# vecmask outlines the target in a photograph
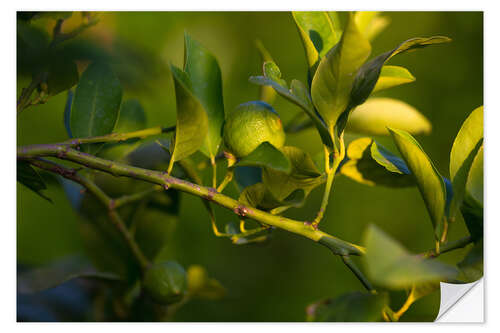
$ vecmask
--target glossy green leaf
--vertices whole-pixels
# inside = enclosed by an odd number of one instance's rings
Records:
[[[402,101],[390,98],[370,98],[369,100],[355,108],[352,112],[347,123],[346,130],[350,132],[368,135],[390,135],[386,127],[396,128],[406,131],[414,135],[423,134],[429,134],[432,128],[431,124],[427,118],[416,109],[408,104]]]
[[[335,29],[330,17],[327,12],[316,12],[291,12],[302,40],[305,51],[307,60],[309,67],[309,74],[312,79],[313,76],[320,60],[339,40],[341,36],[341,31],[336,29]]]
[[[385,307],[389,305],[389,298],[387,293],[380,293],[374,294],[367,292],[361,292],[357,291],[344,294],[335,298],[326,299],[312,304],[307,307],[307,321],[322,322],[374,322],[383,320],[383,311]]]
[[[208,118],[208,131],[203,145],[200,150],[209,157],[213,157],[217,154],[221,141],[221,132],[224,120],[224,110],[222,90],[222,81],[220,68],[216,59],[206,48],[185,33],[185,49],[184,70],[189,77],[191,84],[191,91],[204,108]]]
[[[48,70],[47,82],[48,92],[49,96],[53,96],[58,94],[71,88],[77,83],[79,78],[76,64],[72,60],[65,57],[57,57],[51,60]]]
[[[276,91],[270,86],[261,86],[260,89],[260,93],[259,100],[263,101],[271,105],[274,101],[276,97]],[[273,61],[272,57],[269,52],[264,46],[262,42],[260,40],[256,40],[255,44],[259,52],[261,59],[261,63],[270,62],[268,61]]]
[[[434,232],[436,240],[440,240],[443,232],[446,204],[447,199],[445,181],[417,141],[408,133],[404,131],[395,129],[389,129],[397,146],[411,173],[415,176],[415,180],[428,210],[434,228]]]
[[[92,267],[86,260],[78,257],[74,258],[67,258],[39,268],[36,268],[19,275],[17,281],[17,290],[22,293],[34,293],[46,290],[57,286],[73,279],[80,278],[87,278],[112,281],[115,283],[121,279],[118,275],[111,273],[101,272]]]
[[[366,185],[373,186],[402,187],[415,186],[415,181],[403,160],[394,155],[370,138],[361,138],[351,142],[347,149],[347,156],[348,160],[341,166],[340,172],[353,180]]]
[[[392,50],[384,53],[376,57],[362,66],[357,73],[355,78],[351,95],[351,104],[353,107],[364,103],[373,91],[377,83],[384,64],[395,55],[431,45],[449,42],[452,40],[442,36],[434,36],[427,38],[416,38],[410,39],[402,43]]]
[[[278,201],[283,201],[290,197],[296,190],[302,190],[306,198],[312,189],[323,183],[325,179],[318,170],[310,156],[298,147],[287,146],[282,149],[283,152],[291,162],[291,172],[287,173],[274,169],[264,168],[262,174],[262,179],[265,186]]]
[[[467,178],[465,199],[470,205],[475,206],[482,209],[483,207],[483,150],[483,146],[481,146],[476,155],[472,163],[469,174]]]
[[[364,34],[367,39],[372,40],[385,29],[388,25],[390,21],[387,17],[380,16],[380,12],[374,11],[357,11],[354,16],[356,23],[360,31]]]
[[[326,126],[315,110],[307,89],[305,85],[300,80],[292,80],[290,90],[285,86],[265,76],[252,76],[249,78],[249,82],[263,86],[271,86],[280,95],[303,109],[310,118],[316,127],[323,143],[329,147],[333,147],[333,142]]]
[[[68,90],[67,95],[64,111],[63,118],[64,125],[69,138],[72,138],[71,128],[70,121],[71,111],[74,94],[72,90]]]
[[[70,124],[71,132],[74,137],[88,137],[104,135],[111,133],[114,128],[118,118],[120,105],[122,97],[122,88],[118,79],[112,71],[107,65],[99,63],[91,63],[82,75],[76,89],[73,101],[70,118]],[[88,151],[92,153],[96,151],[99,145],[90,145]]]
[[[37,171],[26,161],[18,160],[17,163],[17,172],[16,176],[18,182],[22,184],[34,192],[47,201],[52,202],[51,199],[46,196],[41,192],[47,188],[45,183]]]
[[[252,166],[265,167],[284,172],[289,173],[291,169],[290,162],[288,158],[278,149],[268,142],[264,142],[248,155],[240,159],[234,166]]]
[[[465,195],[465,189],[470,170],[474,159],[482,144],[483,136],[483,106],[475,109],[462,124],[461,128],[456,137],[452,147],[450,158],[450,175],[454,191],[454,197],[452,202],[450,215],[454,217],[461,205]]]
[[[312,100],[316,108],[323,119],[329,127],[335,126],[341,114],[347,111],[350,101],[351,91],[353,87],[354,79],[358,70],[363,64],[368,57],[371,51],[370,44],[358,29],[351,13],[349,15],[348,22],[339,43],[326,54],[321,60],[311,85],[311,92]]]
[[[178,68],[172,65],[171,70],[174,80],[175,92],[176,96],[177,112],[176,128],[174,144],[172,154],[172,160],[177,161],[189,156],[201,148],[205,141],[208,130],[208,117],[202,105],[192,92],[191,82],[187,74]]]
[[[476,242],[472,248],[469,251],[462,261],[457,264],[461,272],[459,280],[466,282],[474,282],[483,277],[483,263],[484,259],[483,250],[483,240],[481,239],[480,241]]]
[[[415,284],[419,284],[433,282],[438,282],[447,279],[454,278],[457,274],[457,270],[453,267],[442,263],[433,259],[424,259],[423,257],[409,253],[405,248],[374,225],[370,225],[364,233],[364,244],[366,247],[366,254],[364,258],[364,262],[368,278],[376,284],[389,289],[403,289],[410,288]]]
[[[397,86],[410,83],[416,80],[414,76],[410,73],[408,69],[398,66],[385,65],[382,68],[379,76],[375,86],[371,94]]]

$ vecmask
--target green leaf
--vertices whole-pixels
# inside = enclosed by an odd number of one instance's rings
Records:
[[[475,243],[474,245],[469,251],[462,261],[457,264],[461,272],[459,280],[466,282],[474,282],[483,277],[483,239]]]
[[[35,293],[55,287],[73,279],[82,278],[87,278],[112,281],[115,283],[122,278],[116,274],[97,271],[86,260],[76,257],[78,258],[67,258],[53,263],[49,265],[34,269],[26,272],[19,275],[17,281],[17,290],[21,293]]]
[[[419,284],[433,282],[438,282],[446,279],[453,278],[457,275],[457,271],[454,267],[444,264],[433,259],[424,259],[423,257],[409,253],[405,248],[374,225],[370,225],[364,233],[364,244],[366,247],[366,253],[364,261],[368,278],[376,284],[385,288],[392,289],[403,289],[410,288],[415,284]]]
[[[348,160],[341,166],[340,172],[353,180],[366,185],[373,186],[402,187],[415,186],[415,181],[404,161],[390,152],[370,138],[361,138],[351,142],[347,149],[347,156]]]
[[[379,76],[375,86],[371,94],[397,86],[413,82],[417,79],[410,73],[408,69],[398,66],[385,65],[382,68]]]
[[[274,101],[276,96],[276,92],[272,87],[268,86],[261,86],[259,100],[263,101],[271,105]],[[268,61],[273,61],[272,57],[268,51],[260,40],[256,40],[255,43],[260,55],[261,59],[261,63],[270,62]]]
[[[454,195],[451,206],[450,213],[450,217],[455,217],[457,212],[461,205],[464,198],[466,185],[470,170],[478,151],[482,145],[483,137],[483,106],[475,109],[462,124],[461,128],[456,137],[452,147],[450,158],[450,175],[454,191]]]
[[[70,126],[71,132],[74,137],[89,137],[105,135],[112,132],[118,118],[120,105],[122,97],[122,88],[118,79],[112,71],[107,65],[100,63],[92,63],[83,73],[76,89],[73,101],[70,118]],[[98,150],[99,145],[90,145],[87,150],[92,153]]]
[[[380,12],[374,11],[357,11],[354,17],[360,31],[364,34],[367,39],[372,40],[386,28],[391,21],[386,17],[380,16]]]
[[[446,186],[443,178],[417,141],[408,133],[404,131],[395,129],[389,129],[397,146],[411,173],[415,176],[415,180],[428,210],[434,228],[434,232],[436,240],[440,240],[443,232],[447,196],[446,191]]]
[[[224,110],[222,90],[222,81],[220,68],[216,59],[206,48],[185,33],[185,49],[184,70],[190,79],[192,92],[204,108],[208,118],[208,131],[203,144],[200,150],[208,157],[213,157],[217,154],[221,141],[221,132],[224,120]]]
[[[145,128],[146,124],[146,114],[139,101],[135,99],[131,99],[124,101],[120,109],[120,113],[115,127],[113,133],[124,133],[136,131]]]
[[[347,123],[346,130],[355,133],[370,135],[390,135],[386,127],[397,128],[406,131],[414,135],[423,134],[429,134],[432,127],[428,119],[412,106],[402,101],[390,98],[371,98],[363,104],[355,108],[352,112]]]
[[[351,90],[352,90],[355,76],[358,70],[368,57],[371,51],[370,44],[358,29],[351,13],[350,13],[346,27],[339,43],[328,52],[321,60],[311,85],[311,94],[313,103],[321,116],[330,129],[336,125],[341,114],[345,112],[349,106]]]
[[[70,59],[66,57],[62,56],[63,57],[57,57],[50,62],[48,70],[47,82],[48,92],[49,96],[53,96],[58,94],[71,88],[77,83],[79,78],[76,64]]]
[[[317,129],[323,143],[324,144],[329,147],[333,147],[333,142],[326,126],[315,110],[306,87],[301,81],[296,80],[292,80],[290,91],[286,87],[281,85],[277,82],[265,76],[251,76],[248,80],[252,83],[264,86],[272,86],[278,94],[300,107],[304,110],[311,119]]]
[[[341,36],[341,30],[335,29],[330,17],[327,12],[291,12],[302,40],[306,55],[307,60],[309,67],[309,75],[311,79],[314,75],[315,71],[321,58],[338,42]]]
[[[177,116],[175,137],[172,155],[173,161],[177,161],[189,156],[201,148],[205,141],[208,130],[208,117],[202,105],[194,95],[191,86],[191,82],[187,74],[178,68],[172,65],[171,70],[173,76],[176,96],[177,112]]]
[[[335,298],[326,299],[312,304],[307,307],[307,321],[322,322],[374,322],[383,320],[383,311],[385,307],[389,305],[389,298],[387,293],[382,293],[374,294],[366,292],[360,292],[359,291],[344,294]]]
[[[64,125],[69,138],[72,138],[71,127],[70,122],[72,103],[74,95],[74,94],[72,90],[68,90],[67,95],[67,97],[64,110],[63,119]]]
[[[474,159],[471,166],[469,174],[467,178],[465,200],[472,206],[482,209],[483,207],[483,148],[482,144]]]
[[[47,188],[45,183],[37,171],[26,161],[18,160],[17,163],[17,181],[19,182],[34,192],[47,201],[51,202],[53,201],[41,192]]]
[[[265,167],[284,172],[289,173],[291,169],[290,162],[288,158],[281,151],[276,148],[271,144],[267,142],[264,142],[248,155],[239,160],[234,166],[250,166]]]
[[[302,190],[305,199],[312,189],[323,183],[325,179],[318,170],[310,156],[302,150],[296,147],[286,146],[282,150],[291,163],[291,171],[288,173],[274,169],[264,168],[262,174],[262,179],[264,184],[273,197],[280,201],[290,200],[290,196],[297,190]]]
[[[376,57],[362,66],[357,73],[355,78],[351,95],[351,106],[356,106],[365,102],[372,92],[378,81],[383,66],[389,59],[398,54],[429,46],[430,45],[444,43],[452,41],[447,37],[437,36],[426,38],[416,38],[410,39],[402,43],[392,50],[384,53]]]

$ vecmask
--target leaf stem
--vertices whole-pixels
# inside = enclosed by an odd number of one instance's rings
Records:
[[[435,249],[433,249],[428,251],[421,254],[421,256],[425,257],[426,258],[433,258],[437,257],[441,254],[452,251],[457,249],[462,248],[473,242],[473,240],[471,236],[467,236],[457,240],[448,242],[441,245],[438,253]]]
[[[320,243],[328,247],[336,254],[349,255],[362,255],[365,251],[363,247],[340,239],[307,225],[300,221],[293,220],[282,216],[277,216],[253,207],[247,207],[236,200],[224,195],[213,189],[170,176],[164,172],[140,168],[104,159],[85,153],[81,152],[66,145],[56,144],[40,144],[28,146],[18,147],[17,156],[22,159],[30,159],[38,157],[49,156],[71,161],[84,166],[109,173],[115,176],[121,176],[133,178],[168,187],[197,196],[231,210],[239,216],[253,219],[259,222],[285,230]]]
[[[340,143],[340,152],[334,151],[333,164],[330,168],[330,152],[328,147],[324,146],[325,162],[325,170],[327,177],[325,188],[320,208],[315,219],[313,220],[312,225],[315,228],[317,228],[325,213],[329,200],[329,198],[335,175],[339,166],[345,155],[345,149],[344,145],[343,136],[341,136]]]
[[[213,188],[217,188],[217,173],[215,157],[214,156],[210,156],[210,160],[212,168],[212,186]]]

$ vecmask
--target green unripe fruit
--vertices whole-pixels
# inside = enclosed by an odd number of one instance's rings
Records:
[[[186,273],[183,267],[175,261],[168,261],[155,264],[146,271],[143,281],[143,286],[148,295],[157,302],[163,304],[170,304],[178,302],[183,298],[187,288],[187,282]]]
[[[285,133],[279,116],[273,108],[269,104],[259,101],[254,101],[239,105],[235,110],[228,115],[224,127],[223,132],[224,143],[227,151],[239,158],[246,156],[264,142],[268,142],[279,149],[285,144]]]

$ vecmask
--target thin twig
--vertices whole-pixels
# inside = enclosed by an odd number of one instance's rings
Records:
[[[28,162],[41,169],[58,174],[65,178],[78,183],[84,187],[98,199],[108,210],[110,220],[114,226],[122,236],[141,267],[144,270],[150,265],[149,260],[146,258],[128,230],[120,215],[116,211],[112,204],[113,200],[92,181],[81,175],[77,174],[77,170],[66,167],[50,161],[39,159],[30,159]]]
[[[344,255],[348,254],[355,255],[362,255],[365,251],[363,247],[345,241],[309,226],[300,221],[293,220],[282,216],[277,216],[253,207],[247,207],[238,201],[220,193],[212,188],[209,188],[170,176],[163,172],[140,168],[96,157],[64,145],[56,144],[41,144],[29,146],[19,147],[17,157],[23,159],[28,159],[36,157],[52,156],[60,159],[72,161],[90,168],[103,171],[113,175],[133,178],[168,187],[200,197],[231,210],[241,217],[247,217],[262,223],[289,231],[320,243],[328,247],[336,254]]]

